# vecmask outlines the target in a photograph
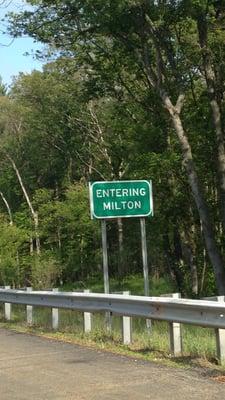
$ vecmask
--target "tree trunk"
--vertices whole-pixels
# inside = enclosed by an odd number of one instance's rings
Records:
[[[10,225],[13,225],[13,221],[12,214],[9,204],[2,192],[0,192],[0,194],[5,205],[7,209],[8,215],[9,215]]]
[[[192,250],[189,246],[188,250],[189,252],[189,259],[188,261],[190,269],[191,275],[191,289],[192,295],[197,296],[198,294],[199,287],[198,280],[198,275],[197,266],[193,255]]]
[[[201,279],[200,294],[202,294],[204,287],[206,272],[207,264],[206,255],[206,251],[204,246],[203,248],[203,263],[202,272]],[[201,233],[202,231],[202,226],[201,228]]]
[[[61,253],[62,246],[61,235],[61,229],[60,218],[58,218],[57,221],[57,225],[56,230],[57,234],[58,248],[59,252]],[[55,188],[55,192],[56,200],[59,201],[59,190],[57,181],[56,180]]]
[[[192,247],[189,243],[185,242],[183,245],[184,258],[185,258],[188,265],[190,269],[191,281],[191,290],[193,295],[197,295],[198,293],[198,274],[197,267],[194,256]]]
[[[213,228],[210,220],[210,216],[207,205],[202,194],[192,155],[191,148],[189,144],[187,136],[183,128],[179,113],[180,113],[180,107],[174,107],[169,97],[165,92],[161,92],[161,96],[165,107],[169,113],[175,130],[181,146],[183,158],[183,164],[186,170],[190,187],[197,207],[202,225],[207,251],[214,270],[217,288],[220,295],[225,294],[225,272],[223,260],[216,243]]]
[[[30,237],[30,255],[32,255],[33,257],[34,252],[33,239],[34,238]]]
[[[205,279],[206,275],[207,267],[207,255],[206,250],[204,245],[203,247],[202,254],[203,260],[202,271],[201,275],[201,279],[200,294],[202,294],[204,290]],[[200,224],[200,229],[202,238],[204,239],[203,228],[202,229],[202,224]]]
[[[191,290],[193,295],[198,295],[199,288],[198,271],[196,260],[195,230],[195,226],[193,221],[192,210],[190,206],[190,224],[188,229],[183,229],[181,233],[183,258],[184,258],[187,265],[189,266],[191,279]]]
[[[223,226],[224,234],[225,232],[225,150],[223,134],[222,128],[220,108],[216,100],[217,99],[211,99],[210,102],[212,110],[214,125],[216,134],[217,146],[217,163],[219,187],[220,198],[220,202],[221,218]]]
[[[182,288],[183,278],[182,272],[179,268],[178,264],[179,262],[176,257],[177,255],[175,249],[172,252],[171,248],[168,231],[163,234],[163,244],[165,257],[166,261],[166,265],[171,278],[176,284],[177,288],[179,292],[182,292]],[[174,238],[174,242],[175,244],[175,240]],[[177,233],[175,230],[174,233],[175,231],[177,235]],[[177,246],[177,241],[176,244]],[[179,260],[179,255],[178,258]]]
[[[37,255],[40,255],[40,241],[39,232],[39,228],[38,213],[36,212],[35,211],[33,217],[34,221],[35,235],[36,251]]]
[[[210,104],[212,112],[212,117],[216,135],[217,149],[217,165],[219,186],[220,198],[220,204],[221,216],[223,228],[225,234],[225,151],[224,134],[222,124],[222,120],[220,104],[220,95],[219,90],[216,89],[217,85],[215,73],[212,66],[211,57],[211,52],[208,46],[208,24],[205,15],[200,15],[197,22],[200,46],[202,51],[202,56],[204,72]]]
[[[6,154],[6,156],[11,163],[14,170],[16,174],[22,190],[25,198],[27,202],[29,208],[34,222],[35,237],[36,245],[36,251],[39,256],[40,253],[40,240],[38,231],[39,231],[38,213],[34,210],[30,199],[27,192],[20,173],[14,161],[11,156],[8,155],[10,154]]]

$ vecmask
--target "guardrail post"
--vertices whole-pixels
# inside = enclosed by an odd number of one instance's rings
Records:
[[[84,312],[84,332],[86,333],[90,333],[92,329],[92,314],[88,312]],[[84,290],[84,293],[90,293],[90,290],[86,289],[88,290]]]
[[[175,356],[179,356],[182,352],[182,339],[181,328],[181,324],[179,323],[170,322],[169,325],[170,345],[170,350],[174,355]],[[181,297],[180,293],[175,293],[170,296],[170,297],[179,299]]]
[[[11,319],[11,303],[5,303],[4,306],[4,311],[5,319],[8,321],[12,320]],[[7,290],[11,288],[10,286],[5,286],[6,291]]]
[[[52,308],[52,329],[57,330],[59,326],[59,312],[58,308]],[[53,288],[52,290],[53,292],[57,292],[59,291],[58,288]]]
[[[127,345],[132,343],[132,319],[131,317],[123,316],[122,319],[122,328],[123,344]],[[123,294],[126,295],[130,295],[130,292],[128,291],[124,291]]]
[[[215,329],[216,339],[217,357],[220,363],[221,364],[225,364],[225,329],[217,329],[217,328]],[[224,302],[225,300],[225,296],[217,296],[217,301],[220,302]]]
[[[27,323],[28,325],[32,325],[33,323],[33,306],[31,305],[27,305],[26,308]],[[27,287],[26,290],[28,292],[32,292],[32,287]]]

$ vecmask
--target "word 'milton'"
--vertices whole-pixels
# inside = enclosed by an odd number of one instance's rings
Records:
[[[106,210],[124,210],[129,209],[127,210],[137,209],[141,209],[141,201],[136,201],[137,200],[133,201],[125,201],[115,202],[117,201],[111,202],[104,202],[103,205],[103,209]]]

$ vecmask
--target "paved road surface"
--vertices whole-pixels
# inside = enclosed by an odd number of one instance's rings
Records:
[[[0,400],[108,400],[191,400],[225,400],[225,384],[212,381],[208,378],[203,378],[196,372],[161,366],[151,363],[133,360],[128,358],[69,344],[0,329]]]

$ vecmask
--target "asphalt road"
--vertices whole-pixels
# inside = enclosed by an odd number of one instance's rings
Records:
[[[202,377],[198,372],[161,366],[153,363],[139,361],[71,344],[51,340],[0,329],[0,400],[107,400],[142,400],[146,399],[157,400],[217,400],[225,399],[225,384],[216,382],[208,378]]]

